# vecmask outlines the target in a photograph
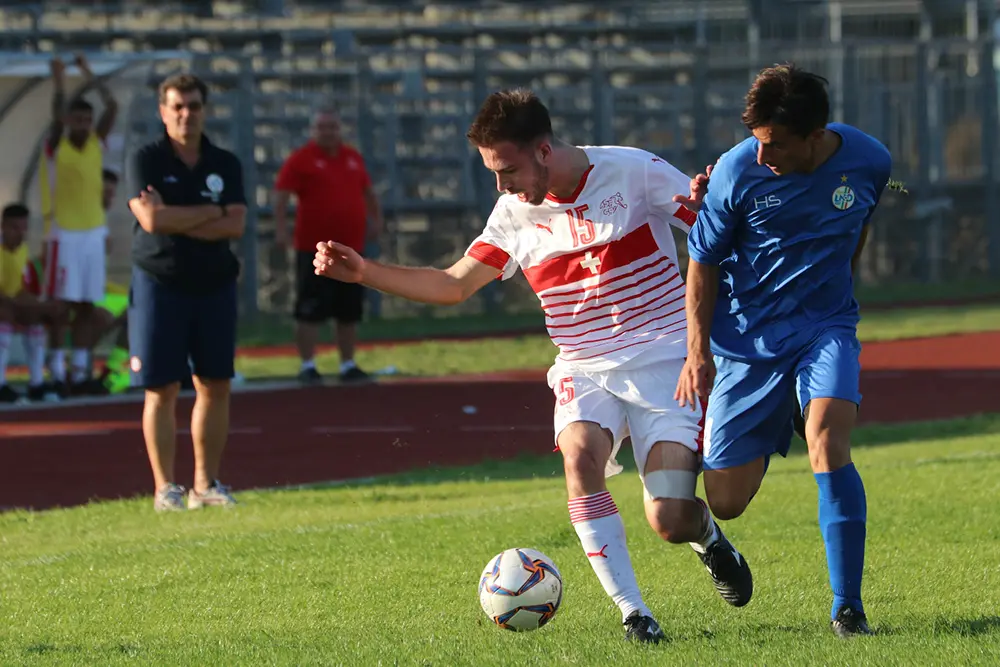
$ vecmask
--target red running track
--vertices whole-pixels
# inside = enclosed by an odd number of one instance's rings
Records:
[[[433,380],[395,380],[368,386],[242,392],[233,397],[232,432],[221,477],[238,489],[351,479],[436,466],[459,465],[553,451],[551,424],[553,398],[541,372],[526,372],[511,376],[487,376]],[[0,508],[27,507],[38,509],[150,493],[152,483],[140,428],[141,403],[119,402],[0,412]],[[863,357],[861,422],[893,422],[937,419],[1000,411],[1000,332],[865,345]],[[192,474],[191,437],[183,430],[178,444],[177,481],[189,486]],[[191,408],[191,398],[181,400],[179,412],[182,424]]]

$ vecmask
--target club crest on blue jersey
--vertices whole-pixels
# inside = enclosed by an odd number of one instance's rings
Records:
[[[832,196],[832,202],[835,208],[839,210],[846,210],[854,204],[856,199],[856,195],[852,188],[847,183],[847,176],[843,175],[841,178],[842,185],[835,189]]]

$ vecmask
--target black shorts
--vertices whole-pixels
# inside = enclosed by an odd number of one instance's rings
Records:
[[[312,323],[319,323],[331,319],[344,323],[355,323],[360,321],[363,315],[364,287],[356,283],[346,283],[319,276],[314,273],[313,261],[315,254],[311,252],[297,251],[296,256],[296,299],[294,309],[295,320]]]

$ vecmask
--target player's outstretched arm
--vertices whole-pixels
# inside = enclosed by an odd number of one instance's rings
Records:
[[[498,270],[469,256],[464,257],[446,270],[429,267],[404,267],[385,264],[363,258],[350,247],[334,242],[318,243],[314,264],[316,274],[344,282],[360,283],[383,292],[419,302],[440,305],[454,305],[467,299],[491,281],[497,278]]]
[[[719,276],[719,267],[711,264],[703,264],[689,258],[686,282],[685,306],[686,311],[688,346],[688,355],[675,392],[675,399],[681,407],[689,405],[693,408],[697,405],[699,400],[706,401],[714,383],[716,369],[711,351],[710,334],[714,311],[718,294]]]

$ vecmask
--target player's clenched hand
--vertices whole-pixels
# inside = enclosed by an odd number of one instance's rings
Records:
[[[318,243],[314,260],[315,274],[344,282],[356,283],[361,281],[363,276],[364,260],[358,253],[348,246],[330,241]]]
[[[708,165],[704,173],[701,173],[692,178],[689,184],[690,196],[678,195],[673,196],[672,201],[681,205],[695,213],[699,212],[703,198],[707,192],[709,180],[713,169],[713,165]]]
[[[713,385],[716,373],[715,363],[712,357],[709,355],[703,358],[688,357],[681,372],[674,397],[681,408],[690,405],[692,410],[703,401],[707,401]]]

